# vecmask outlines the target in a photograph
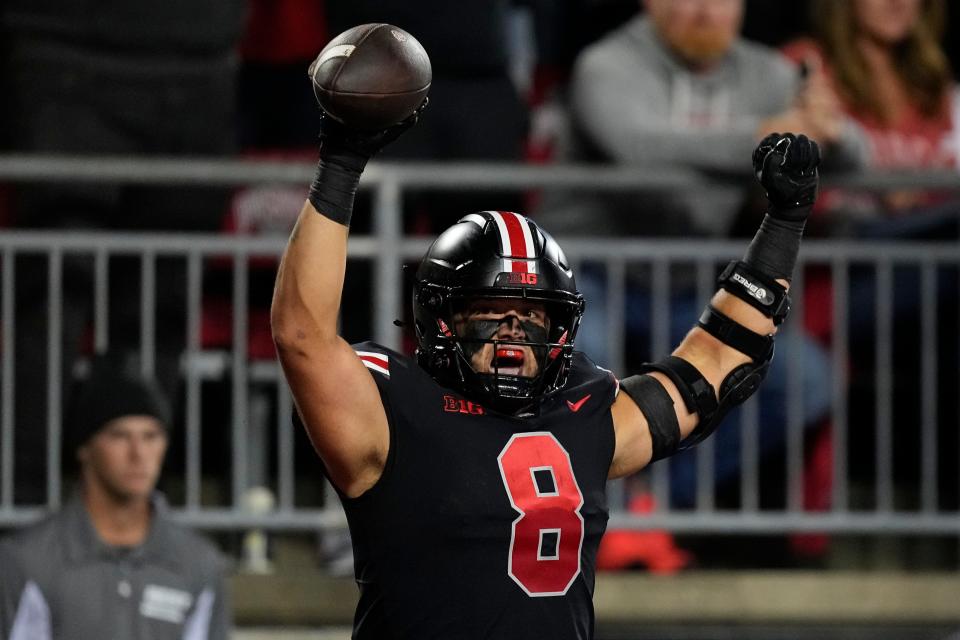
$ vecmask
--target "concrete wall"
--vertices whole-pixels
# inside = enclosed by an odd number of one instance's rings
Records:
[[[780,571],[776,572],[693,572],[667,577],[638,573],[599,574],[595,598],[598,623],[761,624],[832,624],[871,625],[878,624],[956,625],[960,630],[960,573],[851,572],[847,571]],[[262,576],[238,575],[233,578],[234,607],[238,626],[263,625],[303,626],[350,625],[358,591],[351,578],[333,578],[313,571],[294,574]]]

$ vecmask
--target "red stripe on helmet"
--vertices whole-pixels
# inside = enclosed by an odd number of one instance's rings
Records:
[[[529,258],[527,251],[523,225],[526,223],[520,216],[514,213],[505,211],[499,211],[508,231],[511,250],[511,257],[516,258]],[[529,272],[528,264],[525,261],[519,260],[512,260],[512,272]]]

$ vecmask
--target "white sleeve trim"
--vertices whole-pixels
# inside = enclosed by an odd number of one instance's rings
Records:
[[[183,640],[207,640],[209,637],[210,627],[215,599],[215,594],[211,588],[206,588],[201,593],[197,599],[193,612],[191,613],[184,626]]]
[[[40,589],[33,581],[29,581],[24,588],[13,623],[9,640],[52,640],[50,609]]]
[[[371,370],[382,374],[388,378],[390,377],[389,368],[389,356],[385,354],[374,352],[357,350],[356,353],[366,367]]]

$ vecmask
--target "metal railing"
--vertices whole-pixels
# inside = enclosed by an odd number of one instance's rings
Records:
[[[275,361],[253,362],[248,353],[250,263],[280,256],[286,239],[170,234],[4,232],[0,236],[2,360],[0,368],[0,526],[18,526],[35,519],[45,508],[17,506],[13,503],[14,407],[17,397],[14,344],[17,330],[15,306],[17,256],[32,254],[46,255],[48,288],[47,507],[57,507],[61,498],[59,443],[63,425],[59,375],[63,363],[60,342],[65,259],[80,256],[92,262],[93,347],[98,351],[109,347],[109,264],[117,256],[133,256],[140,262],[140,359],[145,374],[153,371],[156,353],[156,262],[161,259],[182,262],[185,282],[184,328],[185,448],[183,501],[175,512],[187,524],[212,529],[313,530],[345,526],[339,506],[329,490],[321,506],[297,504],[295,486],[305,476],[319,482],[318,470],[295,470],[290,398]],[[801,268],[818,266],[828,270],[832,281],[831,400],[833,475],[831,508],[821,513],[802,510],[804,393],[801,377],[789,362],[783,509],[759,509],[758,412],[749,402],[740,420],[743,437],[740,508],[724,510],[713,502],[712,447],[708,440],[697,455],[697,501],[694,510],[673,510],[665,499],[657,512],[640,516],[614,507],[610,528],[650,528],[727,533],[806,531],[849,533],[958,534],[960,513],[942,508],[937,489],[960,463],[960,451],[945,457],[952,469],[938,464],[939,407],[947,400],[938,393],[937,370],[959,367],[938,350],[936,323],[939,285],[960,267],[958,242],[875,244],[809,241],[804,244]],[[429,240],[403,236],[401,225],[402,196],[405,189],[561,187],[609,191],[688,188],[702,183],[694,175],[575,167],[540,168],[488,165],[372,165],[364,175],[364,188],[375,190],[373,233],[350,238],[349,258],[372,263],[373,339],[399,349],[403,336],[392,320],[402,316],[401,264],[420,258]],[[607,273],[606,330],[611,369],[624,372],[627,267],[643,265],[660,275],[653,291],[651,353],[661,355],[669,352],[670,266],[693,265],[699,299],[710,298],[716,266],[743,253],[744,242],[559,239],[574,264],[600,263]],[[306,184],[312,176],[312,166],[296,163],[60,158],[0,157],[0,181],[239,185],[269,183]],[[918,315],[921,396],[916,425],[897,425],[920,431],[922,461],[918,508],[895,508],[892,372],[897,365],[892,345],[893,273],[904,268],[918,272],[922,303]],[[873,499],[866,509],[852,503],[846,463],[851,451],[850,426],[855,418],[849,413],[849,292],[852,266],[870,265],[875,285],[876,365],[872,428],[875,434]],[[203,484],[210,479],[201,465],[202,385],[208,379],[224,379],[229,388],[231,458],[228,477],[212,480],[230,489],[226,504],[212,506],[202,499]],[[227,351],[214,353],[201,341],[200,321],[204,306],[203,273],[209,260],[230,262],[232,342]],[[243,504],[253,467],[270,468],[263,451],[250,451],[251,434],[266,428],[276,439],[276,477],[263,480],[277,493],[277,507],[269,513],[251,513]],[[960,177],[952,174],[898,175],[847,177],[842,184],[879,189],[924,186],[960,190]],[[268,425],[250,423],[251,394],[264,394],[271,387],[274,416]],[[652,465],[652,486],[661,499],[670,491],[666,464]],[[788,334],[801,332],[802,301],[786,329]],[[805,284],[800,276],[794,284],[793,300],[803,301]]]

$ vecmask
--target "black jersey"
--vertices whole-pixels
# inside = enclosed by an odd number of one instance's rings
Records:
[[[618,387],[613,375],[577,353],[565,388],[544,398],[536,415],[520,418],[498,414],[438,384],[410,358],[372,343],[354,346],[378,384],[390,427],[390,451],[383,474],[375,486],[356,499],[343,498],[354,546],[356,579],[361,590],[353,636],[360,640],[393,638],[428,639],[516,638],[585,639],[593,636],[593,595],[596,551],[608,520],[605,487],[615,443],[610,409]]]

